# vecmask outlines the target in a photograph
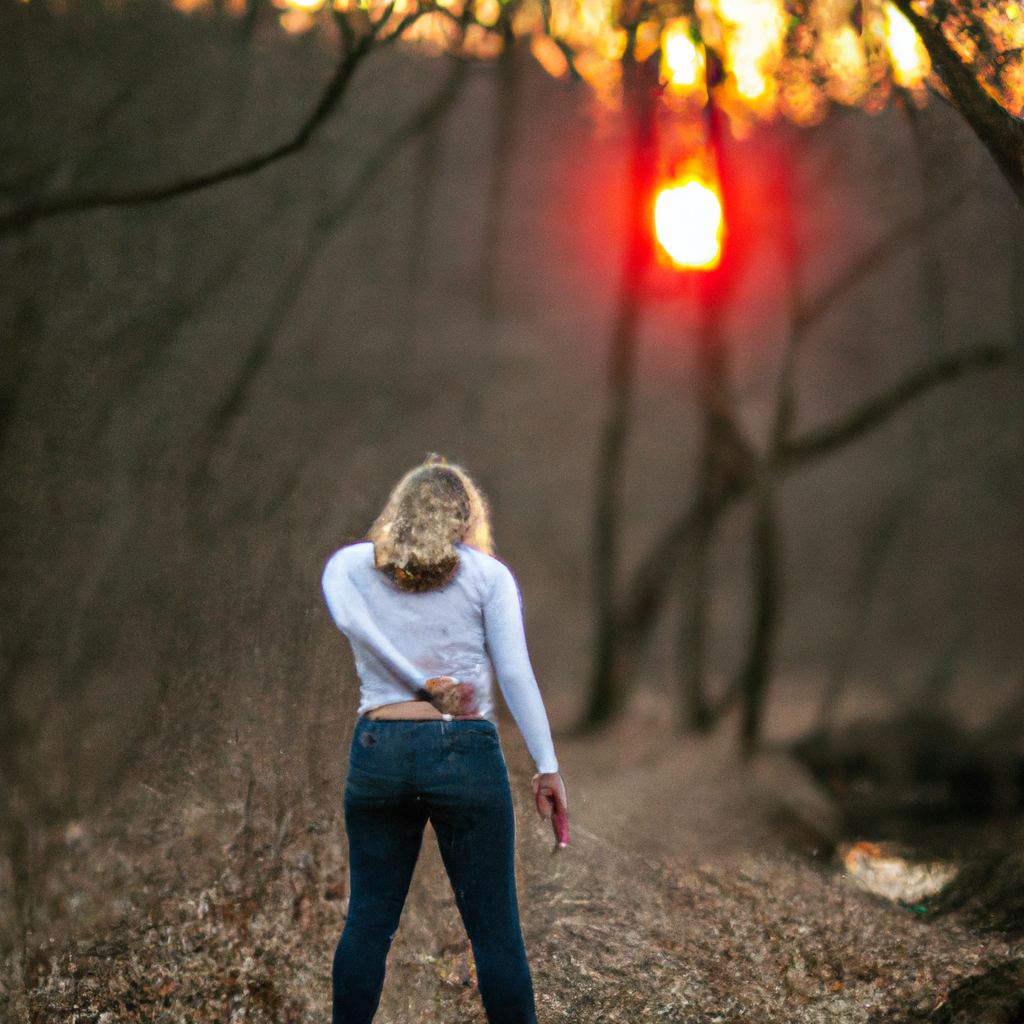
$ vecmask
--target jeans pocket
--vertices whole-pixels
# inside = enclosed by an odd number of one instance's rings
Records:
[[[396,772],[394,744],[386,741],[386,734],[369,723],[360,722],[354,733],[350,750],[348,773],[349,780],[363,785],[365,780],[387,780],[392,778]]]

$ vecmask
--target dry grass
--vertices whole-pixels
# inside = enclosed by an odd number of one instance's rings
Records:
[[[595,807],[579,814],[571,849],[552,858],[550,837],[526,805],[527,781],[513,744],[510,757],[518,806],[520,901],[542,1023],[623,1021],[638,1024],[727,1021],[898,1021],[941,1008],[962,979],[1024,956],[1024,942],[973,930],[955,914],[929,921],[853,888],[832,861],[814,862],[773,845],[701,855],[641,856],[620,836],[613,842],[594,830]],[[112,812],[67,829],[36,912],[53,935],[36,934],[25,959],[13,954],[4,965],[1,1019],[34,1022],[230,1021],[285,1022],[330,1020],[330,959],[344,920],[347,879],[341,818],[281,789],[254,783],[247,805],[244,784],[227,804],[204,797],[195,782],[175,792],[138,785],[125,792]],[[379,1024],[483,1023],[469,952],[434,843],[429,835],[391,959]]]

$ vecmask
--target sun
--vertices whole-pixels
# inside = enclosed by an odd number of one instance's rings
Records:
[[[687,181],[666,187],[659,194],[656,200],[654,214],[656,236],[661,246],[678,267],[709,269],[716,265],[720,257],[723,220],[721,200],[715,190],[695,177]]]

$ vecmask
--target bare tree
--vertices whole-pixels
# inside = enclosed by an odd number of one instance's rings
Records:
[[[638,63],[633,58],[633,46],[628,44],[623,63],[625,114],[629,121],[630,156],[625,249],[607,372],[608,404],[599,452],[593,527],[593,587],[596,629],[596,663],[583,724],[585,728],[606,722],[621,710],[624,697],[623,683],[617,663],[618,643],[614,598],[617,582],[622,478],[632,402],[641,293],[653,250],[646,213],[654,182],[654,90],[656,71],[652,62]]]
[[[784,476],[856,442],[920,397],[973,371],[1005,365],[1012,355],[1003,345],[984,345],[941,356],[831,424],[798,435],[793,432],[795,416],[794,371],[798,352],[809,333],[838,302],[863,284],[891,258],[937,225],[959,201],[930,207],[873,246],[823,293],[808,300],[793,285],[792,324],[783,358],[768,446],[760,453],[744,434],[731,399],[721,336],[721,294],[697,293],[703,320],[698,346],[698,397],[704,426],[696,494],[687,510],[666,529],[641,562],[623,597],[608,596],[606,609],[598,609],[595,665],[583,727],[594,727],[610,720],[623,707],[628,663],[648,638],[669,596],[679,591],[682,617],[678,628],[677,657],[679,699],[685,725],[700,732],[710,730],[738,699],[742,706],[740,743],[749,752],[757,746],[771,671],[782,584],[778,518],[772,492]],[[708,698],[706,676],[707,611],[709,550],[725,512],[744,496],[754,500],[753,557],[750,585],[754,605],[747,650],[738,674],[717,702]],[[791,230],[785,245],[794,281],[799,258]],[[595,535],[603,536],[600,516],[595,519]],[[622,415],[620,430],[626,430],[629,417]],[[628,394],[628,382],[617,386]],[[616,692],[614,703],[604,696]],[[617,691],[608,682],[616,679]]]

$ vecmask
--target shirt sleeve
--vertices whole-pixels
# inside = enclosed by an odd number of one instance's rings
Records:
[[[328,561],[322,577],[322,586],[328,608],[338,628],[351,640],[355,640],[367,647],[386,668],[415,692],[423,687],[428,677],[411,663],[382,632],[372,619],[364,597],[351,578],[346,563],[344,548]]]
[[[499,563],[500,571],[484,604],[484,620],[486,643],[501,692],[521,732],[539,773],[555,773],[558,768],[547,715],[527,650],[519,590],[511,571]]]

